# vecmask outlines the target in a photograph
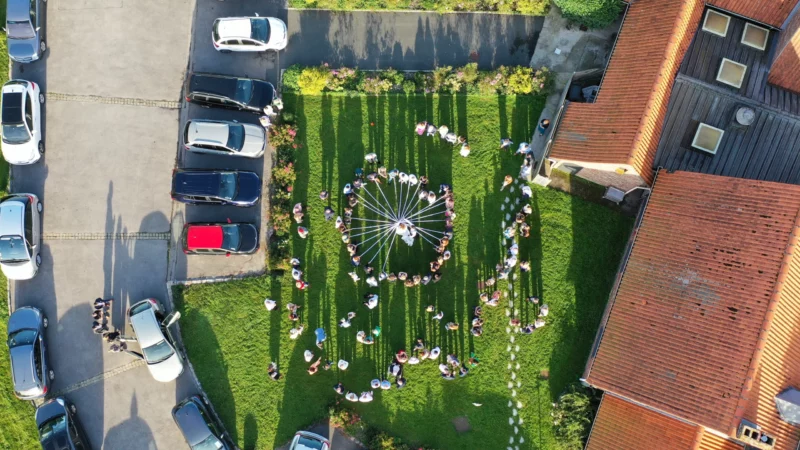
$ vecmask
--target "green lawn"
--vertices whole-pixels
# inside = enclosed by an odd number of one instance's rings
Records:
[[[285,96],[286,109],[296,113],[302,149],[297,156],[298,177],[293,197],[309,206],[305,224],[312,232],[306,240],[293,237],[293,254],[301,258],[311,289],[303,294],[294,288],[290,275],[177,288],[176,300],[183,315],[181,328],[194,369],[226,425],[243,448],[272,448],[286,442],[294,432],[327,415],[327,406],[338,398],[331,388],[338,379],[355,392],[367,390],[370,379],[383,375],[396,349],[407,348],[419,336],[465,359],[474,350],[483,362],[465,378],[445,382],[432,362],[406,367],[407,388],[377,392],[373,403],[355,405],[365,421],[411,443],[445,449],[504,449],[514,429],[507,423],[511,417],[505,306],[487,310],[483,337],[473,338],[468,329],[472,309],[478,302],[478,281],[484,279],[504,255],[501,222],[509,208],[500,209],[505,198],[520,195],[499,190],[504,175],[518,173],[520,158],[498,150],[500,137],[510,136],[516,142],[529,139],[542,107],[541,100],[529,97],[431,96],[390,95],[381,97]],[[553,190],[535,188],[530,238],[520,240],[521,260],[532,260],[533,271],[513,282],[520,299],[537,293],[550,307],[548,325],[531,336],[516,335],[519,389],[515,400],[521,401],[520,448],[556,448],[550,421],[551,403],[566,385],[581,374],[633,221],[609,210]],[[452,244],[453,257],[445,266],[441,283],[410,289],[388,282],[380,286],[380,306],[371,312],[360,304],[367,285],[355,285],[346,273],[351,270],[347,252],[332,224],[324,221],[318,193],[323,188],[331,191],[333,207],[341,211],[341,188],[368,152],[376,151],[388,167],[429,175],[432,187],[449,181],[456,194],[455,238]],[[331,361],[343,357],[352,363],[345,374],[335,370],[308,376],[302,353],[314,347],[313,329],[321,326],[329,333],[326,355]],[[468,137],[473,152],[464,159],[451,147],[413,133],[414,124],[422,118],[449,125]],[[284,306],[291,301],[302,305],[301,320],[308,330],[299,340],[289,340],[288,331],[292,326]],[[423,309],[433,303],[463,327],[457,332],[445,332]],[[369,330],[378,323],[384,330],[375,346],[362,346],[354,340],[357,330]],[[415,257],[404,248],[390,264],[430,261],[433,250],[419,251]],[[450,421],[457,416],[468,416],[472,431],[458,436]],[[266,365],[277,360],[286,379],[275,383],[266,376]],[[336,328],[336,323],[348,310],[359,313],[351,329]],[[281,310],[268,313],[261,304],[266,296],[280,301]],[[517,300],[522,321],[533,321],[534,311]]]
[[[0,348],[0,448],[38,448],[38,436],[34,420],[34,409],[29,402],[20,401],[14,396],[10,370],[8,348],[4,343]],[[6,279],[0,272],[0,336],[6,337],[7,333],[8,312],[7,303]],[[0,86],[8,80],[8,58],[6,34],[0,32]],[[0,196],[5,195],[8,182],[9,168],[6,160],[0,157]],[[6,0],[0,0],[0,21],[5,22]]]

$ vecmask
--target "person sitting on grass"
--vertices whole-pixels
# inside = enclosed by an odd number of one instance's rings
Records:
[[[434,125],[430,123],[428,123],[426,130],[426,136],[430,137],[435,136],[435,135],[437,131],[437,127]]]
[[[372,152],[365,155],[365,161],[369,164],[380,164],[380,162],[376,153]]]
[[[415,351],[419,351],[425,348],[425,343],[423,339],[421,338],[417,338],[414,348]]]
[[[503,150],[509,149],[512,144],[513,146],[513,142],[511,139],[507,138],[501,138],[500,143],[500,149]]]
[[[459,329],[459,325],[457,323],[453,322],[448,322],[445,326],[446,329],[450,331],[454,331]]]
[[[326,206],[324,210],[324,217],[326,221],[329,221],[334,217],[335,213],[333,209],[329,206]]]
[[[423,122],[419,122],[416,124],[415,131],[419,136],[422,136],[426,131],[428,127],[428,123],[424,121]]]
[[[359,274],[358,276],[357,272],[353,271],[354,272],[349,272],[348,274],[355,283],[357,283],[360,279]]]
[[[524,222],[520,225],[520,235],[525,238],[531,237],[530,236],[530,234],[531,226]]]
[[[377,169],[378,176],[379,176],[382,178],[387,179],[388,177],[388,173],[386,167],[382,166]]]
[[[321,363],[321,357],[320,357],[306,370],[310,374],[308,375],[313,375],[317,373],[318,371],[319,366]]]
[[[349,390],[345,396],[345,398],[349,401],[354,402],[358,402],[359,398],[359,396],[355,393]]]
[[[445,125],[443,125],[438,128],[438,132],[441,139],[445,139],[449,132],[449,128]]]
[[[277,365],[275,362],[270,362],[267,369],[269,377],[273,380],[275,381],[279,380],[283,378],[283,376],[279,373]]]
[[[432,349],[430,353],[429,359],[438,359],[439,355],[440,356],[441,349],[437,346]]]
[[[387,390],[391,388],[391,382],[388,380],[382,380],[380,384],[380,388],[383,390]]]
[[[345,390],[343,384],[340,382],[335,385],[334,384],[334,389],[337,394],[344,394]]]
[[[381,384],[381,381],[378,379],[373,379],[370,383],[372,389],[379,389]]]
[[[443,317],[443,311],[439,311],[439,312],[435,314],[435,315],[431,318],[440,322]]]
[[[398,363],[403,364],[407,362],[409,357],[404,349],[400,349],[396,354],[396,359]]]
[[[378,302],[379,298],[377,294],[366,293],[365,297],[368,300],[364,302],[364,305],[368,307],[368,309],[374,309],[378,304]]]
[[[406,385],[406,380],[404,377],[400,376],[396,379],[397,388],[400,389],[404,388]]]
[[[402,371],[402,367],[399,363],[395,362],[394,362],[389,366],[388,373],[389,375],[395,377],[399,376]]]
[[[300,327],[290,329],[289,331],[290,337],[290,339],[294,340],[298,338],[302,333],[304,329],[304,326],[298,326]]]

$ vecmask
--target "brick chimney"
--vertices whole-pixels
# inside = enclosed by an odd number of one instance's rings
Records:
[[[792,91],[796,93],[800,93],[800,13],[796,9],[793,14],[789,17],[788,22],[780,34],[776,49],[776,55],[769,72],[768,79],[768,83]]]

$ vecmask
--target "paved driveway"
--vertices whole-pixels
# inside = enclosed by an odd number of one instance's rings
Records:
[[[50,319],[50,355],[56,375],[52,393],[67,395],[77,406],[93,448],[126,449],[184,448],[185,444],[170,415],[172,405],[195,391],[188,371],[173,383],[157,383],[141,362],[126,354],[111,354],[90,328],[91,301],[98,296],[115,297],[111,325],[125,330],[124,314],[130,303],[152,296],[167,302],[166,287],[171,209],[169,190],[178,133],[180,90],[188,56],[193,0],[49,0],[46,33],[49,49],[43,60],[28,66],[13,66],[14,76],[38,82],[46,94],[44,136],[47,151],[42,161],[33,166],[12,168],[12,191],[38,193],[44,202],[43,227],[43,264],[37,277],[30,281],[10,283],[13,308],[30,304],[42,308]]]

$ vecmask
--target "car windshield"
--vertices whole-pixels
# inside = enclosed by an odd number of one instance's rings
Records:
[[[22,262],[30,259],[28,255],[24,239],[20,236],[2,236],[0,239],[0,262],[8,263],[15,262]]]
[[[235,198],[237,189],[237,175],[234,173],[222,173],[220,181],[220,197],[227,200],[231,200]]]
[[[229,126],[229,135],[226,147],[237,151],[241,150],[244,142],[245,134],[244,126],[240,124],[236,125],[233,124]]]
[[[218,29],[219,24],[219,20],[218,20],[214,22],[212,29],[213,38],[214,42],[219,42],[220,38],[220,37]]]
[[[251,19],[251,38],[263,42],[268,42],[270,34],[270,29],[269,24],[267,19]]]
[[[24,124],[3,124],[2,129],[2,134],[3,142],[11,144],[19,144],[27,142],[31,139],[27,129]]]
[[[14,348],[20,346],[26,346],[33,345],[36,337],[36,331],[29,329],[25,329],[16,332],[9,335],[7,343],[9,348]]]
[[[223,444],[218,438],[213,435],[209,435],[207,438],[192,447],[192,450],[218,450],[223,448]]]
[[[30,22],[28,21],[15,21],[7,23],[8,37],[10,39],[30,39],[35,37],[35,32]]]
[[[234,95],[234,100],[241,103],[245,104],[249,103],[251,98],[252,98],[253,84],[252,80],[248,79],[237,79],[236,93]]]
[[[172,347],[165,341],[167,340],[163,340],[151,346],[142,349],[145,358],[148,364],[158,363],[167,359],[174,353]]]
[[[66,428],[66,415],[59,415],[49,420],[43,424],[39,427],[40,441],[43,443],[53,435],[58,435],[64,432]]]
[[[236,225],[223,225],[223,241],[221,247],[226,250],[232,251],[236,251],[239,249],[240,243],[241,238],[238,226]]]
[[[301,436],[298,441],[298,448],[305,449],[322,449],[322,443],[316,440],[314,440]]]

